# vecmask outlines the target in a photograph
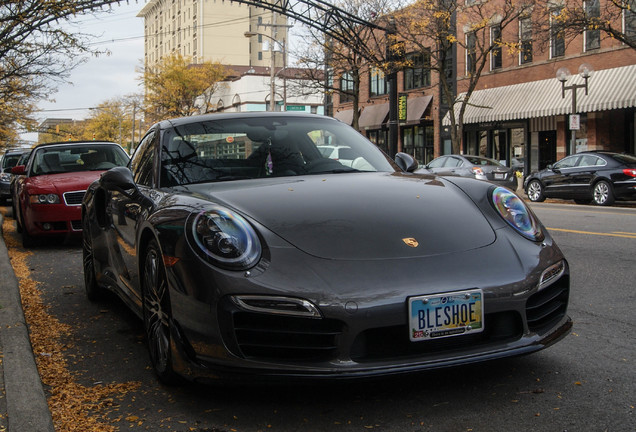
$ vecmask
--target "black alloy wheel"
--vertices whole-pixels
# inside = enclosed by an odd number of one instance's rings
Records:
[[[180,381],[173,369],[170,349],[171,343],[170,326],[171,312],[169,294],[164,266],[160,250],[156,241],[152,240],[148,245],[144,261],[142,280],[143,302],[143,317],[151,363],[156,374],[161,381],[167,384],[175,384]]]
[[[82,244],[83,266],[84,282],[86,295],[89,301],[97,301],[103,296],[103,288],[100,287],[97,282],[94,261],[93,245],[88,222],[84,216],[82,224],[83,236]]]
[[[544,202],[545,198],[543,187],[538,180],[533,180],[528,184],[526,193],[529,199],[534,202]]]
[[[593,192],[593,199],[595,204],[603,206],[609,206],[614,203],[615,199],[613,192],[612,187],[607,181],[601,180],[594,185]]]

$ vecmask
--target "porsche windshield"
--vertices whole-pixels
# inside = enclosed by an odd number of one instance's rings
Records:
[[[369,171],[395,171],[384,153],[357,132],[344,124],[329,119],[311,118],[246,117],[242,118],[195,122],[170,129],[163,134],[161,146],[161,187],[205,182],[261,178],[272,176],[291,176],[311,174],[350,173]]]

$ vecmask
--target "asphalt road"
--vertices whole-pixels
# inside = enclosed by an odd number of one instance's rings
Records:
[[[633,332],[636,302],[634,263],[636,258],[636,209],[547,204],[532,204],[535,211],[550,230],[570,262],[573,279],[569,312],[574,321],[573,333],[551,348],[532,355],[477,365],[429,372],[421,375],[370,382],[313,386],[221,387],[187,384],[176,387],[164,387],[152,375],[145,347],[141,322],[114,296],[94,305],[84,298],[80,242],[63,244],[54,242],[38,246],[28,261],[34,279],[38,281],[50,313],[73,328],[64,341],[67,364],[77,382],[87,387],[110,383],[141,382],[139,389],[114,400],[105,417],[122,430],[214,432],[229,431],[545,431],[636,431],[636,338]]]

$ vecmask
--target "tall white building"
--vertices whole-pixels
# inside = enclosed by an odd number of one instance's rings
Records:
[[[283,57],[280,52],[288,37],[286,17],[264,9],[224,0],[149,0],[137,16],[144,18],[145,36],[145,65],[151,66],[157,63],[161,58],[174,52],[180,52],[183,56],[192,57],[194,64],[206,61],[216,61],[226,65],[271,66],[270,43],[275,39],[274,58],[276,67],[282,67],[284,63]],[[243,35],[247,32],[258,33],[249,39]]]

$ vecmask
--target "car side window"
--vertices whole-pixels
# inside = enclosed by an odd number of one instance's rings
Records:
[[[553,168],[559,169],[570,168],[576,166],[579,159],[579,158],[578,154],[577,156],[573,156],[567,157],[558,162],[554,164]]]
[[[444,166],[444,164],[448,158],[444,157],[439,157],[441,158],[438,158],[429,163],[428,167],[431,168],[439,168]]]
[[[597,165],[597,160],[600,159],[595,156],[591,155],[583,155],[579,160],[577,166],[582,167],[588,167]]]
[[[462,161],[460,159],[452,157],[448,157],[446,162],[444,166],[447,167],[457,167],[461,165],[462,163]]]
[[[130,167],[136,184],[147,186],[153,186],[154,150],[156,131],[153,130],[147,133],[137,148],[130,162]]]

